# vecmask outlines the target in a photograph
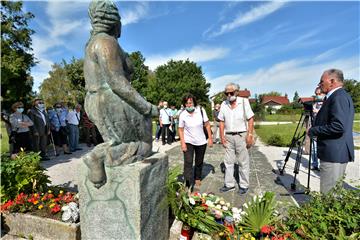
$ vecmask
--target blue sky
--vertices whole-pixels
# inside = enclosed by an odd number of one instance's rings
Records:
[[[222,91],[227,82],[239,83],[241,89],[248,88],[252,95],[273,91],[287,93],[292,100],[295,90],[302,96],[311,96],[323,71],[329,68],[343,69],[345,77],[360,80],[359,44],[360,40],[360,1],[340,2],[312,2],[308,1],[296,2],[257,2],[253,1],[225,2],[204,1],[196,2],[153,2],[116,2],[122,18],[122,35],[118,42],[126,52],[141,51],[146,60],[145,64],[149,66],[152,70],[171,59],[179,60],[188,58],[201,66],[207,81],[211,83],[210,94]],[[54,1],[40,2],[28,1],[24,3],[25,10],[33,12],[35,16],[29,26],[37,32],[33,36],[33,45],[34,53],[39,62],[31,71],[35,81],[34,90],[38,89],[39,84],[47,77],[53,63],[58,63],[63,59],[69,62],[72,57],[79,58],[84,57],[84,47],[88,39],[91,28],[87,12],[89,2],[85,1],[66,2],[62,1]]]

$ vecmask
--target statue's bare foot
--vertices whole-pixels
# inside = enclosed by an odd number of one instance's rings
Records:
[[[93,152],[92,152],[84,157],[84,162],[85,162],[89,169],[88,177],[91,182],[93,183],[96,188],[99,188],[105,184],[107,180],[106,175],[104,163],[104,160],[105,156],[103,155],[101,156]]]

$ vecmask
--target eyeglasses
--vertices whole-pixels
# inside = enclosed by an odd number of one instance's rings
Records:
[[[223,93],[227,96],[231,95],[229,96],[234,96],[235,95],[235,91],[231,91],[233,92],[225,92]]]

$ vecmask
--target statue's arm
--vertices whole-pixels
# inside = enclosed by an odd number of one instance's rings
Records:
[[[154,111],[152,104],[148,102],[133,88],[128,80],[125,76],[124,69],[122,63],[122,58],[125,53],[121,51],[116,40],[112,38],[105,38],[103,39],[99,39],[95,47],[96,55],[103,74],[106,76],[107,83],[111,88],[113,92],[130,105],[141,114],[148,115],[152,114],[152,110]]]

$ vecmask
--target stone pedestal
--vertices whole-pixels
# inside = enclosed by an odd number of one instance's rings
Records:
[[[96,189],[87,177],[88,169],[84,163],[81,163],[79,193],[80,191],[80,210],[81,238],[90,240],[133,239],[158,239],[156,240],[168,239],[168,211],[166,182],[168,171],[168,155],[161,153],[157,153],[146,159],[132,164],[114,167],[110,168],[106,167],[107,179],[107,183],[99,189]]]

